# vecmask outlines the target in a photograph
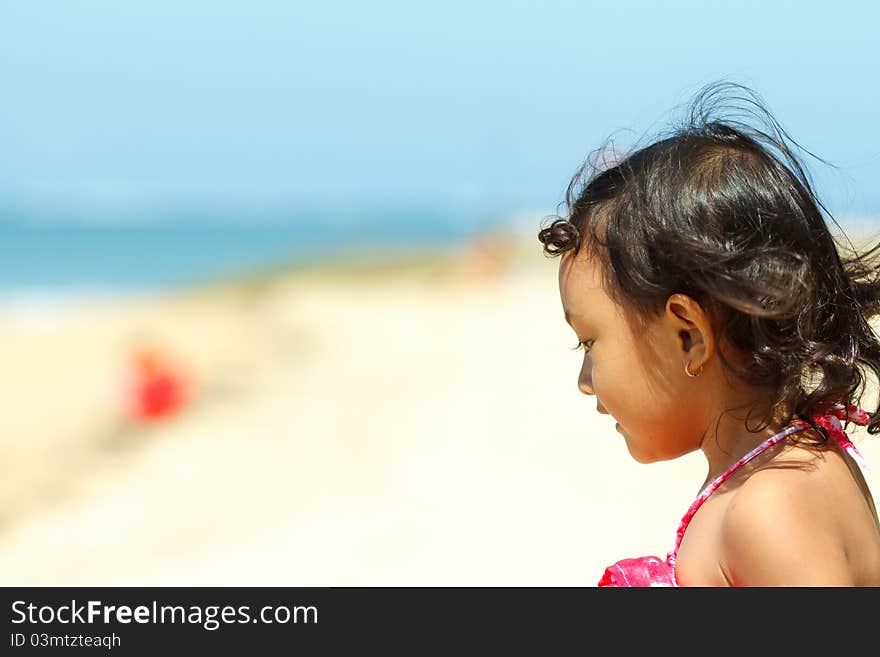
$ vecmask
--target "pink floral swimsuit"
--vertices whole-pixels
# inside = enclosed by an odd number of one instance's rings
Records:
[[[679,587],[675,572],[676,557],[684,534],[692,518],[706,499],[737,470],[760,453],[784,439],[790,434],[811,427],[806,421],[800,420],[766,440],[740,459],[703,489],[682,518],[676,533],[675,546],[668,554],[665,561],[653,556],[623,559],[608,567],[598,584],[599,587]],[[840,420],[847,420],[862,426],[868,424],[869,416],[863,409],[851,405],[847,412],[841,404],[832,407],[828,414],[814,414],[813,418],[817,424],[824,428],[864,470],[868,467],[845,432]]]

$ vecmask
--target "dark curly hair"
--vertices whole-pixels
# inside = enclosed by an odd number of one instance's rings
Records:
[[[573,176],[565,195],[566,215],[545,217],[538,236],[547,257],[584,249],[600,258],[606,293],[642,321],[662,312],[668,297],[675,292],[687,294],[709,309],[719,344],[728,343],[745,356],[745,366],[734,364],[718,349],[725,368],[746,383],[775,391],[760,431],[781,409],[785,422],[799,416],[828,438],[810,417],[833,403],[855,404],[865,392],[865,368],[880,379],[880,343],[868,320],[880,313],[879,243],[863,253],[834,239],[826,223],[826,216],[846,235],[816,195],[808,171],[795,155],[796,148],[825,163],[789,137],[753,90],[733,82],[715,82],[701,89],[688,105],[684,120],[663,136],[610,162],[600,162],[608,146],[594,152]],[[880,433],[880,416],[870,414],[868,433]]]

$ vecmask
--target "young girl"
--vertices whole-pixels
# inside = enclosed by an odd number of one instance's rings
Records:
[[[709,469],[699,495],[683,517],[668,556],[623,559],[607,568],[598,586],[880,586],[880,527],[871,494],[859,468],[865,466],[845,431],[849,423],[867,426],[868,434],[880,432],[880,417],[857,406],[867,383],[862,367],[880,377],[880,342],[867,320],[880,313],[880,279],[874,259],[880,246],[845,258],[825,223],[826,212],[794,152],[796,145],[748,88],[730,83],[715,83],[696,95],[684,126],[606,167],[580,168],[566,193],[567,217],[556,216],[538,233],[546,255],[560,255],[559,286],[565,317],[585,353],[578,382],[581,392],[595,397],[597,412],[612,415],[632,457],[640,463],[670,460],[701,449]],[[715,111],[739,110],[720,119]],[[736,116],[759,120],[759,128]]]

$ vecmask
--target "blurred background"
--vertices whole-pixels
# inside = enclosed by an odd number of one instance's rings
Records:
[[[558,303],[555,260],[543,257],[536,235],[544,218],[560,210],[570,175],[608,137],[626,145],[664,124],[703,84],[724,78],[753,87],[796,141],[834,166],[807,159],[820,196],[852,239],[875,235],[880,227],[880,140],[874,127],[878,99],[876,5],[866,2],[464,2],[100,1],[3,4],[0,26],[0,341],[3,411],[0,415],[0,583],[14,585],[590,585],[617,558],[670,550],[676,526],[706,473],[698,455],[646,467],[632,461],[610,422],[575,388],[580,359]],[[864,445],[870,460],[880,461],[875,444]]]

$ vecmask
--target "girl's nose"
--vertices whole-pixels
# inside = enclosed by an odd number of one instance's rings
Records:
[[[578,389],[584,394],[591,395],[595,394],[592,386],[591,369],[591,359],[586,356],[582,365],[578,379]]]

